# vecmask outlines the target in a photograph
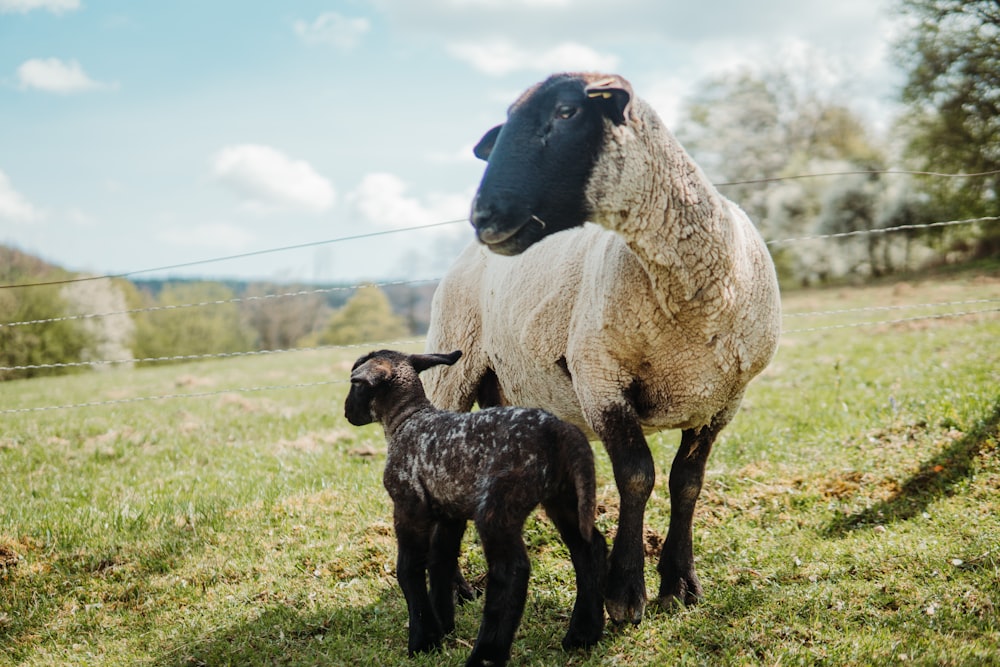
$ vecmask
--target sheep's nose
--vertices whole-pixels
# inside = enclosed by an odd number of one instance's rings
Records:
[[[471,217],[471,221],[480,242],[489,245],[503,242],[517,232],[518,228],[516,227],[503,226],[497,216],[492,213],[474,210]]]
[[[495,206],[484,204],[477,198],[473,206],[470,217],[470,221],[476,232],[478,238],[480,242],[488,244],[502,241],[506,236],[499,228],[499,217]]]

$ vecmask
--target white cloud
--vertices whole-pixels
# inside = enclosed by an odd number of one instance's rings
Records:
[[[4,172],[0,170],[0,220],[6,220],[14,222],[27,223],[38,221],[43,217],[42,212],[15,190]]]
[[[76,10],[81,6],[79,0],[0,0],[0,14],[5,13],[26,13],[36,9],[43,9],[55,14],[60,14],[64,12]]]
[[[223,148],[213,157],[212,168],[217,179],[237,193],[250,209],[265,212],[275,209],[293,209],[316,213],[322,212],[331,208],[335,200],[335,190],[328,180],[316,172],[308,162],[292,159],[276,149],[264,145],[244,144]]]
[[[392,173],[377,172],[366,175],[355,191],[350,194],[349,201],[366,220],[381,228],[402,228],[465,219],[468,215],[472,193],[450,194],[430,193],[423,199],[407,196],[408,184]]]
[[[175,246],[194,247],[226,251],[240,251],[248,247],[256,237],[250,232],[240,227],[227,223],[211,223],[189,228],[172,227],[161,230],[156,236],[157,240]]]
[[[18,68],[17,73],[22,88],[41,90],[47,92],[65,94],[83,92],[100,89],[114,88],[114,86],[93,80],[84,72],[80,64],[75,61],[64,62],[56,58],[32,59],[25,62]]]
[[[574,42],[565,42],[541,51],[529,49],[518,45],[507,39],[497,38],[476,42],[459,42],[448,45],[447,49],[454,57],[466,62],[476,69],[489,75],[500,76],[519,71],[612,71],[618,67],[619,59],[616,55],[601,53],[587,46]]]
[[[311,22],[297,20],[294,24],[294,30],[301,39],[308,44],[330,44],[344,50],[349,50],[357,47],[364,35],[370,31],[372,25],[366,18],[348,18],[334,12],[328,12],[320,15]]]

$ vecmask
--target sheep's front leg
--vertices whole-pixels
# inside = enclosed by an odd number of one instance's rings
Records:
[[[484,610],[475,646],[466,663],[466,667],[476,667],[488,665],[505,665],[509,657],[514,636],[525,606],[530,570],[530,564],[519,526],[504,528],[495,525],[484,525],[477,523],[488,567]]]
[[[669,528],[658,565],[661,581],[657,603],[667,609],[681,603],[688,605],[696,603],[702,597],[702,589],[694,567],[692,528],[694,509],[703,484],[706,463],[716,437],[724,424],[714,423],[699,430],[683,430],[681,444],[671,467],[669,482],[671,507]]]
[[[629,404],[606,408],[593,426],[608,452],[620,498],[618,530],[613,543],[605,595],[605,606],[612,621],[618,624],[628,622],[637,624],[641,621],[647,600],[644,576],[643,528],[645,508],[655,482],[655,467],[637,416]]]
[[[395,527],[398,551],[397,562],[397,579],[406,600],[409,619],[409,631],[408,650],[411,657],[416,653],[430,650],[440,645],[443,637],[443,633],[431,603],[426,581],[428,554],[430,542],[431,526],[425,521],[418,520],[411,516],[404,516],[397,511],[395,517]]]

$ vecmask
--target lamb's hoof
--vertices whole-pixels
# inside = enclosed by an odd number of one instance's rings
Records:
[[[578,649],[584,649],[592,647],[600,641],[603,633],[603,628],[598,628],[597,631],[581,631],[570,629],[562,641],[562,648],[567,651]]]
[[[495,647],[489,648],[480,647],[477,643],[465,664],[465,667],[494,667],[506,665],[509,659],[509,648],[507,651],[499,650]]]
[[[477,591],[468,582],[463,576],[459,575],[455,579],[454,584],[456,599],[458,605],[463,605],[467,602],[474,601],[477,597]]]
[[[443,635],[435,634],[428,636],[411,638],[408,645],[408,654],[410,658],[414,658],[417,654],[430,652],[439,649],[443,643]]]

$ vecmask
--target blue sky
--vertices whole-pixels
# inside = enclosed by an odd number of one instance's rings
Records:
[[[892,66],[888,47],[897,23],[887,12],[890,0],[788,0],[679,2],[674,0],[347,0],[272,2],[217,0],[151,2],[88,0],[0,0],[0,241],[72,269],[102,274],[126,272],[464,218],[483,167],[470,153],[482,133],[503,119],[506,107],[522,89],[556,70],[618,71],[674,125],[685,96],[705,77],[739,68],[795,63],[819,86],[840,96],[877,125],[887,124],[899,76]],[[472,233],[464,222],[438,228],[199,265],[158,274],[295,281],[372,280],[439,276]]]

